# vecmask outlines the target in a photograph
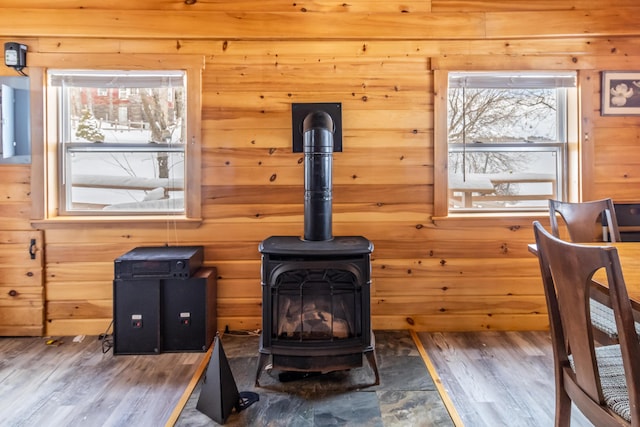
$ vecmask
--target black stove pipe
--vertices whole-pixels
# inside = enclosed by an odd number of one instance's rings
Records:
[[[330,115],[323,111],[315,111],[306,116],[303,123],[304,180],[305,187],[304,208],[304,240],[313,241],[327,241],[333,239],[332,232],[332,165],[334,124]]]

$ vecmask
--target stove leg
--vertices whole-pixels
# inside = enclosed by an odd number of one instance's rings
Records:
[[[255,387],[260,387],[259,380],[261,374],[269,359],[269,354],[261,353],[260,352],[259,357],[255,381]]]
[[[380,378],[375,354],[375,350],[370,350],[372,351],[367,351],[364,353],[375,375],[375,383],[372,385],[379,385],[380,383]]]

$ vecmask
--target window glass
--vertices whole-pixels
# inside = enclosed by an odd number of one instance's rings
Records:
[[[60,201],[59,207],[62,214],[106,214],[111,215],[145,213],[184,213],[186,165],[185,161],[186,119],[186,73],[182,71],[48,70],[49,94],[56,97],[59,146]]]
[[[30,123],[30,84],[29,77],[19,76],[0,76],[0,163],[30,163],[31,146]]]
[[[547,208],[549,198],[563,198],[566,193],[566,163],[569,120],[578,116],[568,111],[569,97],[576,97],[575,73],[510,72],[450,72],[449,77],[448,102],[448,159],[449,181],[449,212],[480,211],[542,210]]]

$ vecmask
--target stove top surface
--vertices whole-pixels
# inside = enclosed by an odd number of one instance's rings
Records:
[[[260,243],[259,247],[260,253],[275,254],[291,254],[289,253],[315,255],[329,253],[339,255],[360,254],[373,252],[373,243],[367,239],[361,236],[337,236],[330,240],[316,241],[309,241],[297,236],[271,236]]]

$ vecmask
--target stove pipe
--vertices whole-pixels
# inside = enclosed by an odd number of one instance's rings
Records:
[[[332,158],[334,146],[333,136],[334,132],[334,124],[330,115],[323,111],[315,111],[307,115],[303,122],[304,179],[305,188],[304,209],[304,240],[313,241],[325,241],[333,239],[332,232]]]

